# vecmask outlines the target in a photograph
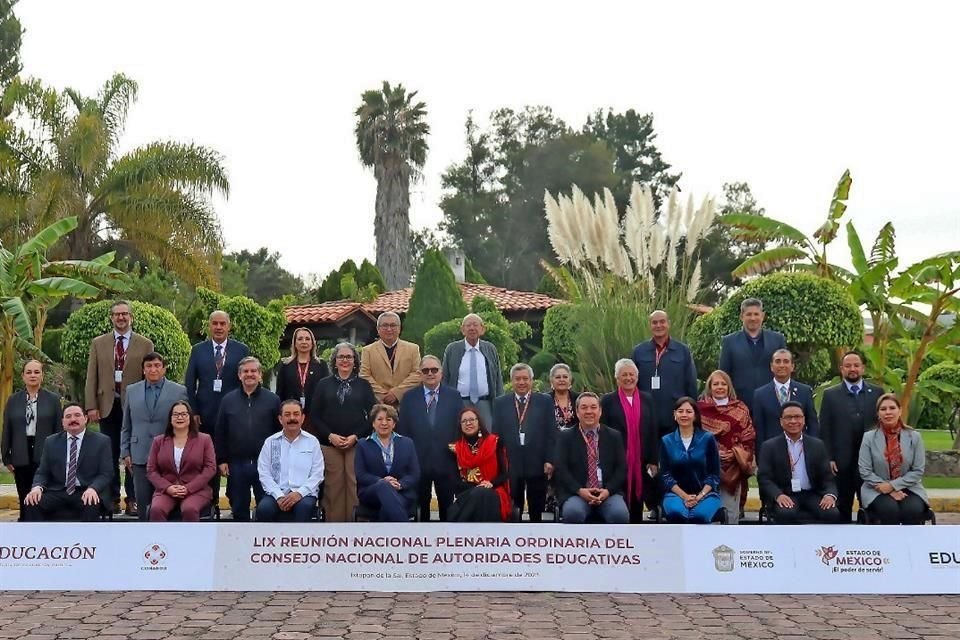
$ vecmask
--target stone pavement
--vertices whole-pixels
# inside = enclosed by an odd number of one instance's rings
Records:
[[[377,593],[74,593],[5,593],[0,594],[0,638],[64,639],[97,637],[101,640],[172,640],[180,638],[211,640],[307,640],[331,638],[362,640],[415,638],[425,640],[470,639],[510,640],[537,638],[590,639],[594,638],[697,639],[871,640],[916,638],[954,640],[960,636],[960,610],[956,597],[828,596],[706,596],[528,593],[470,593],[397,594]]]

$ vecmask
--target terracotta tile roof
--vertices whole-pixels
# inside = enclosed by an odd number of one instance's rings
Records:
[[[311,305],[303,305],[286,307],[284,311],[288,324],[329,323],[335,323],[355,313],[360,313],[369,316],[362,303],[346,300],[341,301],[334,301]]]
[[[364,304],[344,300],[311,305],[292,306],[285,309],[287,321],[292,324],[321,323],[337,322],[359,310],[374,317],[383,312],[388,311],[405,314],[408,310],[412,287],[383,293],[372,302]],[[468,283],[460,283],[459,286],[465,301],[469,305],[475,296],[479,295],[492,299],[501,312],[546,310],[565,301],[534,292],[517,291],[493,286]]]

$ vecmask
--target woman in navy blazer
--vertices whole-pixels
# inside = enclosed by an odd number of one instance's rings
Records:
[[[660,451],[661,473],[666,494],[663,500],[663,510],[668,521],[684,523],[709,523],[722,505],[717,489],[720,481],[720,465],[719,450],[713,435],[703,430],[700,424],[700,415],[696,401],[689,397],[681,397],[675,404],[674,418],[678,426],[676,430],[662,437]]]
[[[412,440],[395,433],[398,411],[389,405],[377,404],[371,409],[371,417],[374,433],[359,442],[356,447],[355,466],[359,502],[378,513],[377,522],[406,522],[417,503],[417,488],[420,472],[416,450]]]
[[[209,483],[217,472],[213,441],[208,434],[200,433],[191,407],[186,401],[179,401],[171,407],[166,432],[153,440],[147,463],[147,476],[155,489],[150,505],[150,521],[166,522],[172,510],[179,506],[182,522],[199,521],[201,511],[211,505],[213,493]]]

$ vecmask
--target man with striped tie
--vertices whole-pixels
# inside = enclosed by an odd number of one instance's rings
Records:
[[[770,366],[774,379],[756,390],[751,404],[753,422],[756,433],[756,451],[767,440],[781,435],[780,414],[782,405],[789,401],[798,402],[803,406],[806,434],[819,437],[819,421],[814,406],[812,387],[792,379],[794,364],[792,352],[787,349],[779,349],[772,354]]]
[[[44,443],[41,459],[31,489],[24,501],[26,509],[25,520],[36,521],[68,519],[89,522],[98,520],[103,502],[109,502],[110,483],[115,472],[109,438],[101,433],[86,430],[87,418],[81,404],[71,403],[64,408],[62,421],[64,430],[48,437]]]
[[[618,432],[600,423],[601,412],[599,396],[591,392],[584,392],[578,396],[576,409],[580,428],[568,429],[558,434],[554,468],[554,475],[563,521],[574,525],[588,521],[611,524],[625,524],[629,522],[629,512],[623,495],[626,479],[626,465],[624,444]]]

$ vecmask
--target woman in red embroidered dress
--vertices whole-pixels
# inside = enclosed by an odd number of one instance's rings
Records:
[[[455,489],[455,502],[450,508],[448,516],[450,522],[504,522],[510,519],[512,507],[508,483],[508,473],[506,451],[497,435],[489,433],[480,416],[473,408],[468,407],[461,410],[459,418],[460,436],[450,447],[456,458],[459,474]]]

